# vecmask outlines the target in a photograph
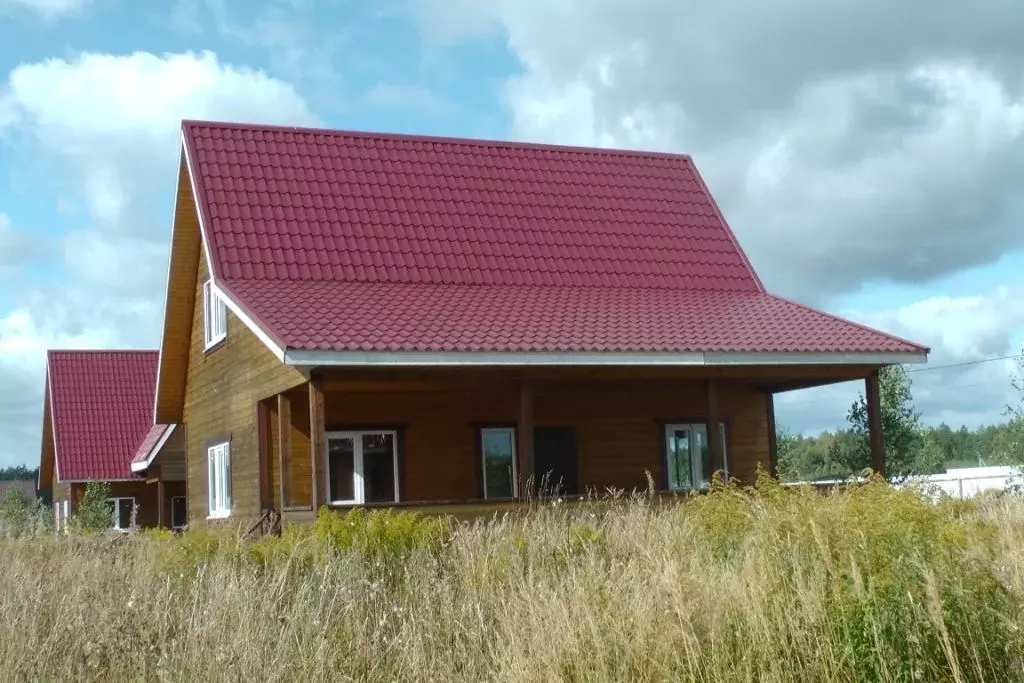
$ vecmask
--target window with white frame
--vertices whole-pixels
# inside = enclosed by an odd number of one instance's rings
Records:
[[[516,497],[518,488],[516,454],[515,429],[511,427],[495,427],[480,429],[480,439],[483,479],[483,496],[488,499]]]
[[[112,529],[120,531],[127,531],[132,528],[135,508],[135,501],[134,497],[112,497],[107,499],[107,504],[112,516]]]
[[[331,432],[326,435],[327,446],[328,494],[331,504],[353,504],[397,502],[399,498],[399,478],[397,452],[397,431],[362,431],[358,432]]]
[[[209,517],[228,517],[231,513],[230,458],[230,445],[227,441],[208,447],[208,491]]]
[[[203,285],[204,330],[205,338],[205,347],[208,349],[226,338],[227,316],[227,309],[223,301],[213,288],[212,280],[206,280]]]
[[[695,424],[670,424],[665,426],[665,451],[668,489],[673,490],[687,490],[708,487],[713,473],[707,434],[707,425],[702,423]],[[729,470],[724,423],[718,423],[719,437],[722,445],[723,465],[726,475]]]

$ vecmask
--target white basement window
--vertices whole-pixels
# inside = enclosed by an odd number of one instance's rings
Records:
[[[227,316],[227,308],[223,301],[213,288],[211,280],[206,280],[203,285],[204,330],[205,338],[205,348],[209,349],[226,338]]]
[[[670,424],[665,427],[666,466],[668,475],[668,489],[673,490],[686,490],[704,488],[710,485],[711,472],[711,462],[707,434],[707,425],[700,423],[694,424]],[[728,475],[729,465],[724,424],[719,422],[719,436],[722,444],[724,472]]]
[[[112,515],[112,529],[119,531],[129,531],[132,527],[135,508],[135,501],[134,497],[112,497],[107,499],[107,503]]]
[[[230,444],[226,442],[208,447],[208,489],[209,517],[214,518],[231,516],[230,467]]]

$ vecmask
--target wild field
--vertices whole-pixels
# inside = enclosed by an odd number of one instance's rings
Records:
[[[152,532],[117,538],[76,535],[0,539],[0,675],[4,680],[333,681],[1024,681],[1024,501],[1011,496],[979,502],[929,502],[912,491],[897,492],[878,482],[832,495],[785,488],[765,479],[754,489],[727,487],[668,506],[643,497],[599,505],[539,503],[527,514],[464,525],[386,513],[322,516],[313,529],[289,529],[279,538],[243,543],[234,533],[193,531],[176,538]]]

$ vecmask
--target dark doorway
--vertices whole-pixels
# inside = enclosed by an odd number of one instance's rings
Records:
[[[534,479],[533,490],[535,494],[542,491],[545,495],[555,494],[560,495],[579,495],[578,457],[575,428],[569,427],[545,426],[534,428]]]

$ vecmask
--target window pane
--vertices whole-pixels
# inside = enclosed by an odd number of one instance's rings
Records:
[[[116,527],[117,520],[116,513],[116,501],[113,499],[108,499],[104,502],[109,512],[111,523],[110,521],[112,527]]]
[[[707,434],[707,427],[702,424],[693,426],[695,446],[695,451],[699,454],[700,470],[698,474],[699,479],[698,486],[706,486],[710,484],[710,479],[713,472],[710,450],[708,445]]]
[[[362,455],[364,492],[365,502],[392,502],[397,499],[395,490],[394,449],[394,434],[364,434],[362,438]]]
[[[482,433],[482,440],[485,486],[485,498],[511,498],[515,494],[513,461],[515,456],[512,431],[508,429],[484,429]]]
[[[208,452],[208,501],[209,511],[212,513],[217,510],[217,481],[216,458],[216,449],[210,449]]]
[[[683,427],[670,427],[667,431],[667,452],[668,483],[670,489],[685,489],[692,488],[692,464],[690,454],[690,429]]]
[[[354,500],[354,441],[350,438],[331,438],[329,442],[328,453],[329,496],[331,501],[347,501]]]
[[[221,474],[221,494],[219,502],[223,510],[230,510],[231,504],[231,486],[230,463],[230,445],[224,445],[220,447],[220,456],[221,460],[220,464]]]

